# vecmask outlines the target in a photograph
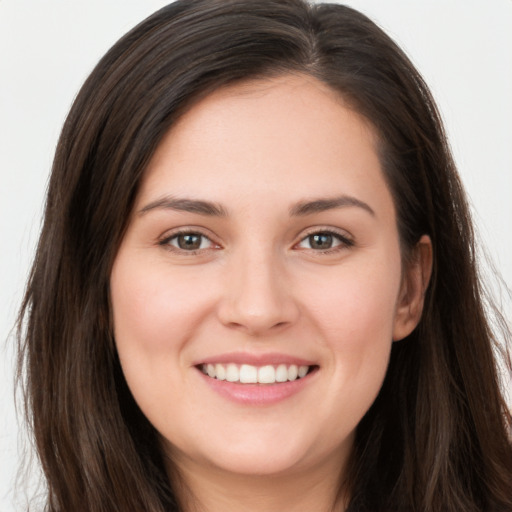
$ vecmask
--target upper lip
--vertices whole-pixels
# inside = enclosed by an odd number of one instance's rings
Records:
[[[231,363],[236,364],[246,364],[254,366],[277,365],[281,364],[303,366],[312,366],[316,364],[315,362],[302,358],[286,354],[278,353],[255,354],[240,352],[233,352],[229,353],[220,354],[202,359],[194,363],[194,367],[203,364],[227,364]]]

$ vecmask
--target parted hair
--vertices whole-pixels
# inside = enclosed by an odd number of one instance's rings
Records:
[[[18,373],[24,393],[27,416],[47,486],[46,512],[169,512],[181,510],[175,491],[180,479],[167,473],[157,433],[136,405],[124,379],[116,351],[112,325],[109,285],[111,270],[146,167],[159,142],[173,124],[195,101],[215,90],[240,81],[297,73],[314,77],[339,92],[344,101],[371,123],[377,135],[381,166],[394,200],[404,262],[422,235],[429,234],[433,245],[433,271],[420,324],[409,337],[393,345],[388,371],[377,399],[359,424],[346,478],[340,485],[349,491],[349,512],[512,512],[512,473],[511,416],[502,394],[495,354],[497,336],[493,327],[504,324],[488,305],[477,267],[477,253],[467,200],[454,165],[437,108],[424,81],[403,52],[376,24],[354,9],[336,4],[310,4],[302,0],[178,0],[149,17],[120,39],[99,62],[79,92],[64,125],[55,156],[48,191],[43,226],[18,323],[19,361]]]

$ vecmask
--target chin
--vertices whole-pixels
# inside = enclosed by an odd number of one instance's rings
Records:
[[[270,451],[264,452],[248,449],[241,452],[234,451],[219,457],[210,458],[208,462],[219,470],[229,473],[241,476],[252,476],[259,477],[283,475],[288,473],[291,474],[298,471],[302,465],[303,457],[295,453],[270,453]]]
[[[241,476],[279,476],[292,475],[303,472],[327,459],[336,458],[338,466],[342,459],[345,443],[335,446],[322,446],[318,444],[318,437],[300,435],[292,437],[284,426],[277,432],[255,432],[240,436],[225,434],[220,439],[209,438],[208,443],[201,446],[196,445],[195,450],[189,450],[187,446],[175,447],[171,448],[170,458],[180,465],[180,455],[185,454],[189,462],[218,471]],[[347,440],[350,447],[352,443],[351,437]]]

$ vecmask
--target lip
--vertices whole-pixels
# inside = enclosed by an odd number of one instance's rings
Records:
[[[301,358],[281,353],[273,353],[259,354],[239,352],[232,352],[230,353],[221,354],[199,360],[193,363],[194,366],[199,366],[203,364],[227,364],[232,363],[240,365],[247,364],[254,366],[276,365],[283,364],[290,365],[294,364],[298,366],[317,366],[318,364],[314,361]]]
[[[194,365],[199,376],[210,389],[222,397],[236,404],[250,406],[269,406],[286,400],[300,392],[314,381],[319,369],[318,365],[312,361],[284,354],[273,353],[269,354],[248,354],[239,352],[219,355],[203,359]],[[315,367],[307,375],[297,380],[271,384],[245,384],[212,378],[202,372],[201,365],[206,364],[217,364],[249,364],[254,366],[275,365],[280,364]]]

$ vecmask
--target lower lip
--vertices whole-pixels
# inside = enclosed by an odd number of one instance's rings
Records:
[[[298,393],[312,381],[318,369],[315,369],[304,377],[296,380],[282,383],[268,384],[245,384],[229,382],[225,380],[219,380],[208,376],[198,369],[199,374],[210,388],[222,396],[234,402],[245,405],[258,406],[271,405],[285,400]]]

